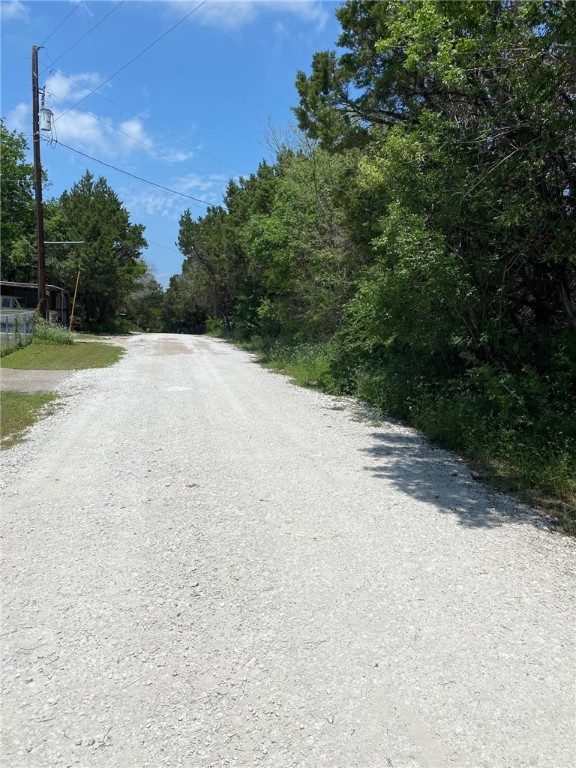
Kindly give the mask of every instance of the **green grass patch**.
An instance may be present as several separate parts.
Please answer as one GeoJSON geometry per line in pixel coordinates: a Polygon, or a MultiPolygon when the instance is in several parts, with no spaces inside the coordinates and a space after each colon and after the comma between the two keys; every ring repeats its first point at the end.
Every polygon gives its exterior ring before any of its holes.
{"type": "Polygon", "coordinates": [[[57,400],[57,396],[51,393],[38,393],[30,394],[8,391],[1,391],[0,396],[0,448],[5,449],[23,440],[26,429],[33,425],[36,421],[49,415],[53,411],[48,405],[57,400]]]}
{"type": "Polygon", "coordinates": [[[330,361],[326,345],[322,343],[302,343],[291,346],[275,345],[262,354],[260,362],[265,366],[291,376],[296,384],[306,387],[330,390],[330,361]]]}
{"type": "Polygon", "coordinates": [[[0,350],[0,359],[14,352],[19,349],[20,349],[27,345],[23,343],[19,343],[9,347],[5,347],[0,350]]]}
{"type": "Polygon", "coordinates": [[[62,345],[35,343],[24,348],[18,349],[0,359],[0,367],[33,370],[74,370],[107,367],[117,362],[124,352],[123,348],[105,343],[91,342],[77,342],[70,345],[62,345]]]}

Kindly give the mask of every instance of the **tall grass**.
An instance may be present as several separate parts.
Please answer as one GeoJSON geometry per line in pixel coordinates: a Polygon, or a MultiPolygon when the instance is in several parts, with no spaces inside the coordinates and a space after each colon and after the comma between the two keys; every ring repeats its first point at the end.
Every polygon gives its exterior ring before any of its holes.
{"type": "Polygon", "coordinates": [[[51,323],[37,314],[34,324],[35,325],[34,342],[44,344],[69,345],[74,343],[74,334],[66,328],[60,325],[51,323]]]}
{"type": "Polygon", "coordinates": [[[264,365],[281,371],[292,377],[296,383],[303,386],[331,391],[330,359],[327,344],[320,342],[308,342],[291,345],[275,344],[266,348],[261,354],[261,361],[264,365]]]}

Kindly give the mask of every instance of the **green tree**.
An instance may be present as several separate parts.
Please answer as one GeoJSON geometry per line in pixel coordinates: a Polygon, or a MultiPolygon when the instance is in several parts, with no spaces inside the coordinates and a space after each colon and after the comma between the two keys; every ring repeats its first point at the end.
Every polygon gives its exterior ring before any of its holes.
{"type": "Polygon", "coordinates": [[[199,273],[194,274],[190,269],[183,273],[171,277],[169,285],[164,295],[163,310],[163,324],[166,331],[185,333],[196,333],[204,331],[208,317],[207,305],[203,301],[203,275],[199,273]]]}
{"type": "Polygon", "coordinates": [[[27,143],[25,137],[21,134],[7,130],[4,124],[0,119],[0,242],[3,279],[8,280],[30,279],[35,253],[35,224],[34,213],[33,168],[26,160],[27,143]]]}
{"type": "Polygon", "coordinates": [[[74,288],[78,271],[81,265],[81,256],[83,245],[71,244],[66,241],[74,241],[80,239],[74,228],[66,217],[59,198],[51,198],[44,203],[44,225],[46,241],[52,241],[46,245],[46,268],[47,282],[64,287],[70,290],[74,288]]]}
{"type": "MultiPolygon", "coordinates": [[[[338,43],[347,50],[339,57],[329,52],[315,56],[311,76],[297,75],[300,105],[295,111],[302,126],[333,149],[360,138],[377,167],[379,151],[389,164],[388,142],[398,142],[399,131],[413,136],[430,150],[424,159],[405,157],[399,179],[387,177],[389,201],[418,183],[422,174],[441,183],[448,179],[453,186],[428,189],[432,199],[420,201],[420,209],[432,229],[442,226],[449,245],[475,275],[477,290],[494,297],[489,320],[502,340],[508,332],[531,336],[534,344],[554,326],[563,325],[576,329],[574,231],[574,212],[576,199],[575,100],[571,85],[576,79],[575,39],[576,19],[572,5],[559,2],[433,2],[426,0],[375,2],[352,0],[336,11],[344,29],[338,43]],[[447,179],[435,167],[444,139],[461,174],[456,178],[440,158],[447,179]],[[337,117],[340,133],[332,132],[337,117]]],[[[369,223],[370,234],[378,236],[369,223]]]]}
{"type": "Polygon", "coordinates": [[[355,267],[354,250],[345,229],[342,211],[336,203],[342,181],[350,172],[351,162],[348,156],[334,156],[311,145],[304,145],[297,152],[279,152],[275,195],[269,211],[253,214],[241,229],[241,239],[247,254],[248,270],[260,287],[261,300],[258,312],[261,322],[268,325],[269,331],[303,338],[326,337],[339,326],[343,304],[351,295],[355,267]]]}
{"type": "Polygon", "coordinates": [[[185,258],[183,265],[183,273],[188,275],[196,293],[195,299],[199,306],[204,307],[209,315],[222,321],[227,329],[231,329],[239,285],[243,278],[242,255],[238,249],[232,247],[229,236],[228,213],[221,207],[210,207],[205,216],[196,221],[193,220],[189,210],[181,216],[178,245],[185,258]]]}
{"type": "Polygon", "coordinates": [[[147,245],[143,235],[144,226],[131,223],[129,214],[105,179],[101,177],[96,181],[91,173],[87,172],[69,191],[62,194],[59,201],[62,215],[70,228],[71,239],[85,241],[79,250],[80,255],[78,265],[67,262],[68,276],[66,282],[67,287],[73,288],[70,278],[77,266],[81,273],[78,300],[83,320],[94,325],[113,324],[131,292],[135,289],[137,280],[146,273],[146,266],[141,257],[141,251],[147,245]]]}
{"type": "Polygon", "coordinates": [[[163,304],[164,292],[160,284],[146,267],[147,271],[135,280],[133,288],[124,301],[125,318],[138,330],[158,332],[163,330],[163,304]]]}

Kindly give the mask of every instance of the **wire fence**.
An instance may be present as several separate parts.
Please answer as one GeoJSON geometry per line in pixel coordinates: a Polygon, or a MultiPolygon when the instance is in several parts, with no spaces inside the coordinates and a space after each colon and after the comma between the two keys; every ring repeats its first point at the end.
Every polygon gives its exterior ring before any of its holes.
{"type": "Polygon", "coordinates": [[[0,348],[4,350],[30,343],[34,333],[34,319],[35,315],[34,311],[18,310],[20,311],[4,311],[0,312],[0,348]]]}

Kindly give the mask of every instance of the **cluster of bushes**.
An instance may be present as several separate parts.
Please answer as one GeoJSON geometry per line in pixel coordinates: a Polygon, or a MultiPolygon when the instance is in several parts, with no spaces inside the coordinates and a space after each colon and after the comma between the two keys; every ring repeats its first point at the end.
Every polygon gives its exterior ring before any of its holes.
{"type": "Polygon", "coordinates": [[[69,345],[74,343],[74,333],[62,325],[49,322],[37,314],[34,321],[34,341],[38,343],[47,344],[69,345]]]}

